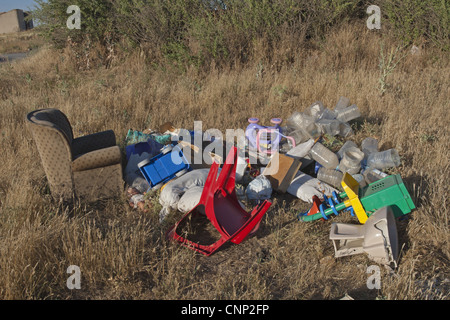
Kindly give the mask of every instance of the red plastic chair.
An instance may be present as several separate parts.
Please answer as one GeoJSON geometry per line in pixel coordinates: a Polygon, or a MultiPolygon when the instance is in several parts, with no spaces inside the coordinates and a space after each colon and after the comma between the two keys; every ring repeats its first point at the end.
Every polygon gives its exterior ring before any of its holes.
{"type": "Polygon", "coordinates": [[[217,179],[219,164],[213,163],[209,172],[199,203],[179,221],[167,232],[167,237],[181,244],[208,256],[215,252],[228,241],[237,244],[241,243],[248,235],[255,232],[259,227],[260,221],[272,203],[266,200],[254,208],[251,213],[246,212],[241,206],[237,198],[235,191],[235,177],[237,161],[237,148],[233,147],[230,151],[217,179]],[[220,234],[221,238],[211,245],[203,245],[184,238],[177,233],[178,226],[190,216],[197,214],[206,214],[206,216],[220,234]]]}

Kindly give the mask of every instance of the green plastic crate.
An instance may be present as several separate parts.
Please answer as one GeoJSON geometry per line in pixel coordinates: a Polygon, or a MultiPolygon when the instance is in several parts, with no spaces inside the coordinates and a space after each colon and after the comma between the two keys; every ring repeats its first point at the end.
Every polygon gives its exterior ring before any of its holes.
{"type": "Polygon", "coordinates": [[[368,216],[369,216],[377,210],[386,206],[391,206],[395,217],[399,217],[409,213],[416,208],[403,182],[400,175],[391,175],[372,183],[365,187],[359,189],[359,198],[368,216]]]}

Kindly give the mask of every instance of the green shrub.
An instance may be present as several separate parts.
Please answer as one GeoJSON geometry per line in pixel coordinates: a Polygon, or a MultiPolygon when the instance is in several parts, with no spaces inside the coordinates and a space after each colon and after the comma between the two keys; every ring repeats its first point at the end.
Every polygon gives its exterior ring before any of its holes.
{"type": "Polygon", "coordinates": [[[49,38],[58,47],[64,47],[69,36],[75,42],[82,42],[88,34],[91,41],[95,41],[104,42],[106,34],[111,32],[113,27],[112,8],[110,1],[106,0],[35,0],[38,8],[32,12],[33,18],[38,21],[43,34],[49,38]],[[81,15],[81,30],[67,28],[67,19],[71,16],[67,12],[67,8],[71,5],[76,5],[80,7],[81,15]]]}
{"type": "Polygon", "coordinates": [[[450,6],[447,0],[378,0],[377,3],[380,7],[384,20],[387,24],[387,28],[406,45],[411,44],[416,41],[426,40],[430,41],[439,48],[448,51],[450,48],[449,42],[450,32],[450,6]]]}

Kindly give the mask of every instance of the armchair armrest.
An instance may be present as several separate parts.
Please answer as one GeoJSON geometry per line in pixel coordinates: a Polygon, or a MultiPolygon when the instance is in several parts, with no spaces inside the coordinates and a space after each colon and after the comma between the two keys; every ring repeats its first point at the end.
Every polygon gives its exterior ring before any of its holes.
{"type": "Polygon", "coordinates": [[[120,147],[116,146],[95,150],[81,155],[75,159],[72,163],[72,170],[75,172],[87,170],[104,167],[116,164],[121,163],[121,156],[120,147]]]}
{"type": "Polygon", "coordinates": [[[72,144],[72,153],[74,160],[77,156],[88,153],[92,151],[101,149],[111,147],[116,145],[116,139],[115,134],[113,130],[109,130],[101,132],[95,133],[73,139],[72,144]]]}

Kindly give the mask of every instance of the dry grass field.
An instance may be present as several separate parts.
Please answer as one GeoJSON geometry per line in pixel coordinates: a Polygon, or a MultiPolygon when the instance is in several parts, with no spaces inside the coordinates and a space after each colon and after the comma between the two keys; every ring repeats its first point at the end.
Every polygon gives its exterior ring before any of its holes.
{"type": "Polygon", "coordinates": [[[26,52],[40,47],[45,44],[45,40],[39,36],[34,30],[29,30],[18,33],[2,34],[0,36],[0,46],[1,50],[0,54],[26,52]]]}
{"type": "MultiPolygon", "coordinates": [[[[425,45],[413,54],[407,46],[394,57],[400,62],[386,78],[380,76],[379,60],[397,47],[395,40],[370,31],[363,25],[348,25],[330,32],[326,39],[312,43],[309,49],[295,52],[293,61],[267,61],[258,55],[258,46],[264,48],[264,41],[255,45],[255,52],[248,63],[227,69],[211,67],[208,72],[191,69],[183,71],[146,64],[144,55],[135,52],[121,58],[108,68],[96,67],[94,59],[89,70],[79,71],[69,50],[56,50],[44,45],[36,54],[20,61],[0,65],[0,299],[175,299],[336,300],[347,294],[356,299],[382,299],[391,300],[420,299],[449,300],[449,224],[448,215],[450,136],[449,132],[450,62],[449,55],[425,45]],[[273,117],[287,118],[295,111],[302,111],[318,99],[332,109],[341,95],[347,97],[361,109],[362,117],[352,123],[356,134],[350,139],[358,143],[368,136],[378,138],[382,149],[397,148],[403,164],[389,172],[400,174],[417,208],[397,222],[401,250],[397,268],[393,274],[381,267],[381,289],[369,289],[367,267],[374,264],[365,254],[335,259],[333,246],[329,239],[330,221],[298,222],[295,214],[308,209],[309,205],[291,196],[273,194],[273,203],[256,234],[239,245],[228,245],[214,255],[207,257],[166,241],[164,236],[169,226],[182,217],[181,213],[172,213],[165,222],[159,224],[158,213],[161,208],[156,194],[152,199],[152,208],[146,213],[130,208],[125,197],[92,204],[61,205],[52,200],[36,146],[24,123],[26,114],[35,109],[53,107],[61,109],[72,123],[75,137],[113,128],[121,145],[129,129],[157,128],[168,120],[180,128],[192,129],[194,121],[203,120],[203,129],[245,129],[248,117],[257,116],[266,124],[273,117]],[[66,285],[67,267],[75,264],[81,269],[81,289],[69,290],[66,285]],[[380,79],[385,85],[384,94],[380,88],[380,79]]],[[[357,223],[354,216],[343,214],[330,219],[339,222],[357,223]]],[[[284,57],[291,48],[280,43],[274,56],[284,57]]]]}

